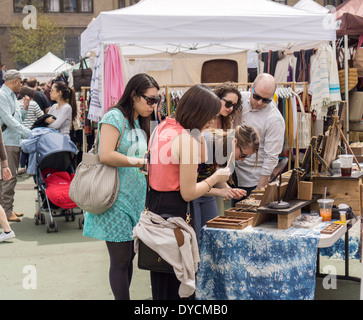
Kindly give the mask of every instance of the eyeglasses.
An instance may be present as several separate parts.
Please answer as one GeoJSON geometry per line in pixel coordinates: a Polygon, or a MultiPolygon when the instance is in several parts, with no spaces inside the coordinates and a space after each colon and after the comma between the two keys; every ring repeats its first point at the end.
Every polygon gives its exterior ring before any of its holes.
{"type": "Polygon", "coordinates": [[[256,101],[262,100],[263,103],[268,104],[273,100],[271,99],[264,98],[254,92],[254,87],[252,87],[252,89],[253,99],[258,100],[256,101]]]}
{"type": "Polygon", "coordinates": [[[221,98],[221,101],[222,99],[225,103],[226,108],[230,108],[233,107],[233,109],[236,109],[238,107],[238,103],[234,104],[230,101],[225,99],[226,98],[221,98]]]}
{"type": "Polygon", "coordinates": [[[241,159],[245,159],[251,157],[251,155],[247,155],[244,153],[243,153],[241,148],[238,149],[240,149],[240,153],[239,158],[241,159]]]}
{"type": "Polygon", "coordinates": [[[145,99],[147,104],[150,106],[155,105],[153,104],[157,104],[159,103],[161,99],[160,95],[157,97],[148,97],[144,95],[140,95],[141,97],[145,99]]]}

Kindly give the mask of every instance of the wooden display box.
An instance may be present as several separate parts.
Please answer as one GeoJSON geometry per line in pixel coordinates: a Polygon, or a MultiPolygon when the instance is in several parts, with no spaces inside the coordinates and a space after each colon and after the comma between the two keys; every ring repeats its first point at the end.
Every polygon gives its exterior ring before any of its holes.
{"type": "Polygon", "coordinates": [[[234,229],[238,229],[240,230],[245,228],[250,225],[252,225],[253,219],[252,217],[246,218],[242,217],[238,217],[228,216],[230,217],[222,216],[218,216],[208,221],[206,225],[210,228],[215,228],[234,229]]]}
{"type": "MultiPolygon", "coordinates": [[[[363,146],[359,146],[361,147],[349,147],[351,148],[354,155],[359,156],[363,155],[363,146]]],[[[349,154],[351,154],[349,149],[347,150],[349,154]]]]}
{"type": "Polygon", "coordinates": [[[245,210],[242,208],[233,207],[224,211],[224,215],[227,216],[239,217],[246,218],[254,218],[256,215],[256,213],[254,212],[243,211],[245,210]]]}
{"type": "MultiPolygon", "coordinates": [[[[363,172],[354,172],[351,177],[341,177],[340,175],[328,177],[323,176],[319,177],[313,177],[313,193],[316,194],[324,195],[324,188],[327,187],[327,198],[334,199],[334,205],[338,205],[344,203],[350,206],[356,215],[362,215],[362,201],[363,179],[363,172]]],[[[311,210],[318,210],[318,203],[311,204],[311,210]]]]}

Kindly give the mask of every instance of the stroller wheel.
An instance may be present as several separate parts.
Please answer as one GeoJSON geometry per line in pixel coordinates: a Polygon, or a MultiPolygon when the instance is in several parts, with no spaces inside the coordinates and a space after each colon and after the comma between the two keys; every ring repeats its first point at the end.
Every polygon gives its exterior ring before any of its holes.
{"type": "Polygon", "coordinates": [[[45,215],[42,213],[40,216],[41,223],[44,225],[45,223],[45,215]]]}
{"type": "Polygon", "coordinates": [[[35,225],[39,225],[39,210],[34,216],[34,221],[35,225]]]}
{"type": "Polygon", "coordinates": [[[58,232],[58,226],[55,220],[52,222],[48,222],[46,225],[47,234],[48,233],[50,233],[53,228],[55,232],[58,232]]]}
{"type": "Polygon", "coordinates": [[[79,229],[82,230],[83,228],[84,222],[84,218],[79,218],[78,221],[79,229]]]}

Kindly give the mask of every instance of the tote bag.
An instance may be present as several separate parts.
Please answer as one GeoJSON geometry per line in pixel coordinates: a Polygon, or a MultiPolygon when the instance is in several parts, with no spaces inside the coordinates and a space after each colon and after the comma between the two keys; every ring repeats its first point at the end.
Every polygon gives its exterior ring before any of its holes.
{"type": "MultiPolygon", "coordinates": [[[[117,167],[109,166],[103,163],[101,163],[98,154],[98,136],[95,146],[87,153],[83,153],[82,161],[77,168],[69,189],[69,195],[73,202],[76,203],[79,208],[93,214],[99,214],[108,210],[115,202],[117,198],[119,189],[119,176],[117,167]]],[[[119,137],[116,144],[115,150],[117,150],[125,129],[125,122],[124,120],[122,132],[119,137]]]]}
{"type": "Polygon", "coordinates": [[[73,70],[73,74],[72,72],[73,77],[74,89],[76,91],[80,91],[82,86],[83,87],[89,87],[91,83],[92,75],[92,69],[88,68],[86,63],[83,58],[80,62],[80,68],[78,69],[73,70]],[[83,68],[85,64],[86,68],[83,68]]]}
{"type": "MultiPolygon", "coordinates": [[[[306,113],[305,110],[305,103],[302,102],[298,94],[296,96],[299,102],[301,112],[297,112],[297,122],[298,130],[297,128],[298,142],[299,148],[304,149],[305,149],[309,146],[311,138],[311,113],[306,113]]],[[[307,93],[305,91],[304,94],[303,100],[307,99],[307,101],[309,101],[309,97],[307,93]]]]}

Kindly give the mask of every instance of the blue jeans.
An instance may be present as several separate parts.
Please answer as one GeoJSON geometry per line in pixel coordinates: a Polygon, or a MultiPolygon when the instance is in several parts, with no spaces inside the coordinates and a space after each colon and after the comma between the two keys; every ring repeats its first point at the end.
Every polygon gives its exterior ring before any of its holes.
{"type": "Polygon", "coordinates": [[[203,196],[193,200],[194,212],[194,216],[195,230],[198,242],[200,239],[201,229],[207,222],[208,221],[218,216],[219,215],[216,200],[216,198],[212,196],[203,196]]]}
{"type": "Polygon", "coordinates": [[[249,196],[254,189],[256,189],[256,186],[252,187],[239,187],[237,188],[243,189],[247,192],[245,197],[243,197],[240,199],[231,199],[231,207],[235,207],[237,202],[238,202],[249,197],[249,196]]]}

